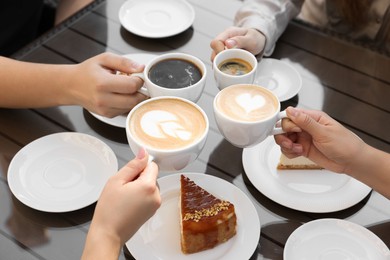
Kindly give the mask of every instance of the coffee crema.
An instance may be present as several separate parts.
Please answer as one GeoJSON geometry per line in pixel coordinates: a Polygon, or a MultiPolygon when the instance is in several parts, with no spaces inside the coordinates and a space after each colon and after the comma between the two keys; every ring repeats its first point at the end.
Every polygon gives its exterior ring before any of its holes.
{"type": "Polygon", "coordinates": [[[187,60],[181,59],[173,58],[171,59],[166,59],[158,62],[151,67],[148,73],[149,79],[155,84],[162,87],[166,88],[175,89],[188,87],[197,83],[202,77],[202,71],[192,62],[187,60]]]}
{"type": "Polygon", "coordinates": [[[129,122],[130,130],[131,133],[139,143],[141,143],[146,146],[155,149],[170,150],[183,148],[199,140],[204,134],[206,130],[206,120],[201,112],[197,108],[190,104],[181,100],[170,98],[158,99],[146,103],[137,109],[132,115],[129,122]]]}
{"type": "Polygon", "coordinates": [[[242,59],[238,58],[230,58],[232,59],[228,59],[221,62],[218,67],[220,71],[226,74],[236,76],[244,75],[250,72],[253,68],[250,63],[242,59]]]}
{"type": "Polygon", "coordinates": [[[254,85],[237,85],[235,86],[227,87],[220,92],[216,101],[216,105],[218,110],[227,117],[235,120],[249,122],[256,122],[268,118],[276,113],[278,109],[278,101],[273,94],[272,94],[258,86],[254,85]]]}

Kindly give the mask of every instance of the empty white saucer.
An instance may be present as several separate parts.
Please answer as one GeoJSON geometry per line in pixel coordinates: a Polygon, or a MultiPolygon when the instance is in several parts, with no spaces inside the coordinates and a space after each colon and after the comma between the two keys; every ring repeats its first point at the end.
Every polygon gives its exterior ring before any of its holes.
{"type": "Polygon", "coordinates": [[[390,259],[390,252],[385,243],[373,233],[364,227],[348,221],[339,219],[320,219],[306,223],[298,228],[291,234],[286,243],[284,251],[284,260],[291,260],[314,259],[328,260],[349,259],[382,260],[386,260],[390,259]]]}
{"type": "Polygon", "coordinates": [[[45,136],[34,141],[25,146],[15,155],[10,164],[8,171],[8,183],[11,191],[17,199],[27,206],[41,211],[50,212],[66,212],[76,210],[87,206],[97,201],[104,186],[109,177],[117,172],[118,168],[118,164],[117,159],[112,149],[103,142],[95,137],[85,134],[70,132],[65,132],[45,136]]]}
{"type": "Polygon", "coordinates": [[[278,97],[281,102],[289,99],[293,97],[298,93],[302,86],[302,79],[300,75],[296,69],[287,63],[283,61],[277,59],[269,58],[263,58],[258,65],[256,77],[254,84],[256,84],[265,87],[275,93],[278,97]]]}
{"type": "Polygon", "coordinates": [[[191,4],[184,0],[127,0],[121,7],[119,11],[119,19],[123,27],[130,32],[139,36],[150,38],[160,38],[172,36],[180,33],[188,29],[192,25],[195,18],[195,12],[191,4]]]}

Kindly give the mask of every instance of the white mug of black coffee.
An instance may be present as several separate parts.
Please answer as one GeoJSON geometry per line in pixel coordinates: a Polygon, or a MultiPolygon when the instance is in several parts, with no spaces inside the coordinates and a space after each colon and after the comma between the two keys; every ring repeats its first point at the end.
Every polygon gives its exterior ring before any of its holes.
{"type": "Polygon", "coordinates": [[[146,65],[143,73],[135,73],[130,76],[137,76],[143,79],[145,84],[138,92],[150,97],[167,96],[175,96],[184,98],[194,102],[197,102],[203,91],[206,79],[206,66],[201,60],[194,56],[182,53],[166,53],[155,58],[146,65]]]}
{"type": "Polygon", "coordinates": [[[203,148],[206,140],[209,129],[209,122],[206,113],[195,103],[186,99],[178,97],[162,96],[145,100],[134,107],[127,116],[126,125],[126,131],[127,137],[130,147],[134,154],[138,154],[139,150],[142,148],[146,149],[153,161],[157,163],[161,171],[176,171],[185,167],[196,159],[203,148]]]}
{"type": "Polygon", "coordinates": [[[248,84],[252,84],[255,79],[257,67],[258,62],[255,56],[251,53],[245,50],[241,49],[227,49],[219,53],[218,53],[214,59],[213,64],[214,77],[218,88],[221,90],[231,85],[244,83],[248,84]]]}

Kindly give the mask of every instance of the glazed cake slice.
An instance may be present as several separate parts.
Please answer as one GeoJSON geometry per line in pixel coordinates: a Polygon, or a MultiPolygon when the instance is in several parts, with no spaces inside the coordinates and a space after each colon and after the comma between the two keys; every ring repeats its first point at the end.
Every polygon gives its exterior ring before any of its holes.
{"type": "Polygon", "coordinates": [[[284,154],[281,154],[279,162],[277,166],[277,169],[281,170],[296,169],[324,169],[318,165],[307,158],[303,156],[301,156],[291,159],[287,158],[284,154]]]}
{"type": "Polygon", "coordinates": [[[207,191],[200,187],[194,182],[184,175],[181,175],[180,207],[181,235],[181,248],[183,253],[188,254],[197,252],[212,248],[228,240],[236,234],[236,217],[234,205],[230,202],[219,199],[214,196],[207,191]]]}

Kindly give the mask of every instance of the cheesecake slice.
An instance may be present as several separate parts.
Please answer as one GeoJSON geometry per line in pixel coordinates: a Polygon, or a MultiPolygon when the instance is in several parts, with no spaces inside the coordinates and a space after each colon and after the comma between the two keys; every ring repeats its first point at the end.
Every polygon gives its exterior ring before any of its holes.
{"type": "Polygon", "coordinates": [[[309,159],[303,156],[301,156],[291,159],[288,158],[282,153],[278,164],[276,168],[281,170],[292,169],[323,169],[322,167],[313,162],[309,159]]]}
{"type": "Polygon", "coordinates": [[[194,181],[181,174],[180,206],[181,244],[181,251],[186,254],[194,253],[212,248],[228,240],[236,234],[236,217],[234,205],[228,201],[222,200],[216,197],[197,185],[194,181]]]}

